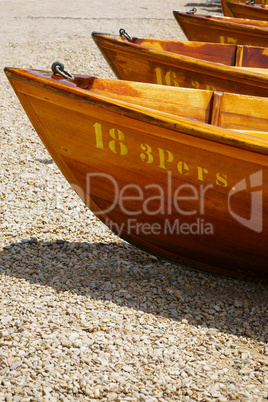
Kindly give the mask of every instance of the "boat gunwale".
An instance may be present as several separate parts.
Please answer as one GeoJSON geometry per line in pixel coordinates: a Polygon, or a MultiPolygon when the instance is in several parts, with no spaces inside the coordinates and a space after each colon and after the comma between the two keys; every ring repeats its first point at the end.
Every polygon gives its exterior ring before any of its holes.
{"type": "MultiPolygon", "coordinates": [[[[43,86],[44,90],[48,91],[77,100],[80,102],[89,103],[101,108],[108,109],[118,114],[124,115],[130,118],[142,121],[145,123],[154,124],[172,131],[181,132],[186,135],[213,142],[218,143],[248,151],[266,155],[268,154],[268,139],[261,138],[243,133],[243,131],[236,131],[196,120],[196,121],[191,118],[183,117],[159,111],[112,98],[99,94],[90,91],[70,84],[70,81],[60,78],[54,81],[52,79],[53,75],[50,72],[37,70],[30,70],[19,68],[5,67],[4,71],[9,79],[14,79],[26,83],[31,86],[38,87],[43,86]],[[49,77],[40,76],[42,73],[49,74],[49,77]],[[34,76],[33,72],[41,74],[34,76]],[[81,93],[83,94],[82,100],[81,93]]],[[[85,77],[101,80],[101,78],[90,76],[85,77]]],[[[74,75],[74,77],[85,78],[83,75],[74,75]]],[[[155,85],[153,84],[147,84],[139,83],[139,85],[155,85]]],[[[197,91],[193,89],[186,88],[186,90],[193,91],[197,91]]],[[[103,79],[103,81],[109,81],[109,79],[103,79]]],[[[198,90],[206,92],[206,90],[198,90]]]]}

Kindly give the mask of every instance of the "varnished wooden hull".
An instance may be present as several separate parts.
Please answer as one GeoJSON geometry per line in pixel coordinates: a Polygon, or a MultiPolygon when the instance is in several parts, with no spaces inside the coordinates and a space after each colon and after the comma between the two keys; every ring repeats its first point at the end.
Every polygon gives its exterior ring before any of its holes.
{"type": "Polygon", "coordinates": [[[123,238],[150,252],[166,258],[209,271],[236,276],[267,277],[268,195],[268,139],[266,114],[268,99],[176,88],[114,80],[104,80],[78,76],[71,82],[49,73],[11,68],[7,68],[6,73],[18,97],[44,144],[66,178],[83,200],[100,219],[123,238]],[[249,126],[255,133],[243,133],[249,126]]]}
{"type": "Polygon", "coordinates": [[[237,44],[253,46],[268,47],[268,22],[264,21],[243,19],[205,15],[190,14],[173,11],[174,15],[181,28],[188,39],[194,41],[201,41],[208,42],[237,44]]]}
{"type": "Polygon", "coordinates": [[[232,15],[233,16],[237,18],[242,18],[246,19],[259,20],[267,21],[268,19],[268,6],[260,4],[246,4],[241,2],[235,1],[229,1],[228,0],[227,5],[231,11],[232,15]]]}
{"type": "MultiPolygon", "coordinates": [[[[227,2],[230,0],[221,0],[221,4],[223,13],[224,16],[233,17],[233,15],[230,9],[227,4],[227,2]]],[[[261,4],[266,5],[268,4],[268,0],[256,0],[255,3],[256,4],[261,4]]],[[[248,0],[242,0],[241,3],[244,3],[248,0]]]]}
{"type": "Polygon", "coordinates": [[[208,89],[260,96],[268,96],[268,56],[267,49],[263,48],[195,42],[164,41],[153,39],[134,38],[130,41],[118,36],[93,32],[92,36],[104,56],[118,78],[128,80],[174,86],[204,89],[208,89]],[[242,69],[236,67],[263,68],[264,72],[242,69]]]}

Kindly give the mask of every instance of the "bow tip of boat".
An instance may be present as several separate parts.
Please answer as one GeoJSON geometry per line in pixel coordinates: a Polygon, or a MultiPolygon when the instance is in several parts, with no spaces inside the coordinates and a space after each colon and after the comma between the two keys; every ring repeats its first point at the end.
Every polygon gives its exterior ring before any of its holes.
{"type": "Polygon", "coordinates": [[[93,31],[91,34],[91,35],[93,39],[98,38],[104,36],[111,36],[111,34],[109,33],[97,31],[93,31]]]}
{"type": "Polygon", "coordinates": [[[4,66],[4,71],[6,74],[12,72],[16,70],[21,70],[21,67],[13,66],[6,66],[5,68],[4,66]]]}
{"type": "Polygon", "coordinates": [[[93,38],[102,34],[101,32],[97,31],[93,31],[91,34],[91,35],[93,38]]]}

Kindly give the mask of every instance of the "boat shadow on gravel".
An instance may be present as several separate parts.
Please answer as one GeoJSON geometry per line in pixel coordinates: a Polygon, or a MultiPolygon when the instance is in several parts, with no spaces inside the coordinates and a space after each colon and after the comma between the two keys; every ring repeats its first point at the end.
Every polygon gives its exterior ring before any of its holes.
{"type": "Polygon", "coordinates": [[[266,285],[260,283],[248,282],[201,272],[159,259],[146,253],[123,241],[108,243],[71,242],[60,240],[45,242],[39,242],[35,239],[6,246],[0,253],[0,273],[11,277],[22,278],[30,283],[54,288],[58,292],[74,292],[80,295],[113,303],[155,315],[159,315],[171,320],[181,321],[186,320],[191,325],[220,331],[238,336],[247,337],[260,341],[265,342],[266,311],[268,290],[266,285]]]}

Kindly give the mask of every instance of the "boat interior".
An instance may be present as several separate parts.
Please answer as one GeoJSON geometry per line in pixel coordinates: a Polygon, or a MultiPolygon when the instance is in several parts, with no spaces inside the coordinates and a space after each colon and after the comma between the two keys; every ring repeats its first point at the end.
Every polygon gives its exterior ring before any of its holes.
{"type": "Polygon", "coordinates": [[[191,42],[161,41],[144,39],[134,38],[131,42],[139,45],[170,52],[208,61],[219,62],[230,66],[260,68],[268,68],[268,49],[263,47],[258,47],[242,45],[231,45],[206,43],[194,42],[196,43],[191,42]]]}
{"type": "Polygon", "coordinates": [[[113,100],[122,101],[131,106],[135,105],[150,109],[177,117],[186,117],[219,127],[242,131],[263,138],[268,138],[268,117],[267,113],[268,103],[268,99],[266,98],[234,94],[221,92],[183,88],[166,87],[164,86],[124,81],[95,78],[76,77],[75,84],[79,87],[89,91],[93,94],[100,95],[113,100]]]}

